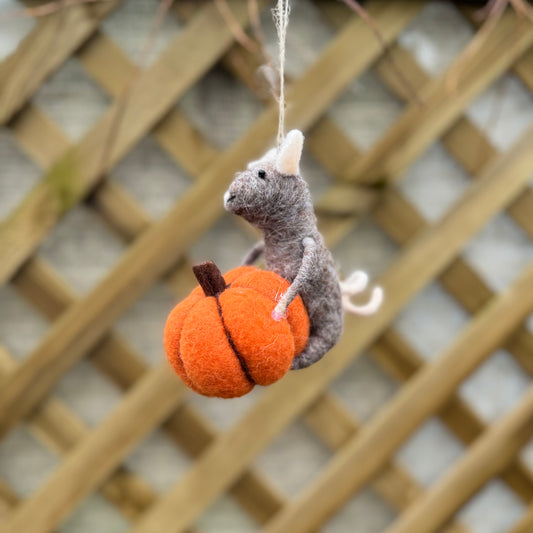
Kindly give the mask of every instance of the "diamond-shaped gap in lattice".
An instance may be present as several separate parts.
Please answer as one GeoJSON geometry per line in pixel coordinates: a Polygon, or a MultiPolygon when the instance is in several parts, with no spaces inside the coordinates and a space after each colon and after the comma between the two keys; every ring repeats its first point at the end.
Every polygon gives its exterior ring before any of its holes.
{"type": "Polygon", "coordinates": [[[34,103],[50,117],[67,135],[73,141],[79,141],[86,132],[90,130],[107,108],[109,104],[109,99],[105,92],[88,76],[79,62],[75,57],[71,57],[41,85],[34,96],[34,103]]]}
{"type": "Polygon", "coordinates": [[[234,500],[226,495],[222,495],[202,514],[196,522],[194,529],[206,533],[219,533],[223,532],[246,533],[255,533],[259,531],[259,527],[250,516],[245,513],[237,504],[234,500]]]}
{"type": "Polygon", "coordinates": [[[330,518],[322,528],[323,533],[382,533],[393,521],[395,517],[395,513],[393,509],[378,496],[372,488],[365,488],[353,497],[334,515],[330,518]]]}
{"type": "Polygon", "coordinates": [[[475,533],[499,533],[503,531],[509,531],[512,526],[518,521],[525,509],[524,505],[513,492],[509,490],[505,484],[499,479],[494,479],[482,488],[458,513],[458,518],[475,533]]]}
{"type": "Polygon", "coordinates": [[[130,529],[131,525],[123,514],[121,514],[117,508],[99,494],[95,493],[86,498],[79,506],[75,507],[71,513],[56,530],[59,533],[90,533],[101,532],[124,533],[130,529]]]}
{"type": "Polygon", "coordinates": [[[501,291],[511,284],[533,260],[533,243],[523,229],[518,226],[506,213],[499,213],[488,222],[485,226],[468,244],[465,249],[464,254],[468,261],[476,270],[488,285],[495,291],[501,291]]]}
{"type": "Polygon", "coordinates": [[[440,420],[434,418],[430,418],[420,426],[398,450],[395,457],[417,481],[421,486],[428,487],[437,481],[455,462],[463,453],[464,447],[440,420]]]}
{"type": "Polygon", "coordinates": [[[469,316],[443,288],[437,281],[428,285],[415,296],[402,310],[395,322],[395,327],[424,359],[430,360],[440,355],[441,353],[468,323],[469,316]]]}
{"type": "MultiPolygon", "coordinates": [[[[516,75],[508,72],[487,88],[472,102],[466,110],[466,114],[486,136],[496,148],[503,151],[509,149],[524,133],[533,122],[533,97],[530,91],[516,75]]],[[[512,42],[507,45],[512,47],[512,42]]]]}
{"type": "Polygon", "coordinates": [[[209,143],[221,149],[228,148],[245,132],[262,110],[263,106],[250,92],[246,87],[220,66],[215,66],[200,79],[194,86],[189,89],[180,102],[181,109],[188,118],[209,143]]]}
{"type": "Polygon", "coordinates": [[[122,335],[135,350],[145,363],[151,366],[155,366],[165,361],[165,356],[163,346],[163,331],[167,316],[177,302],[168,287],[158,281],[148,289],[119,319],[115,325],[115,330],[122,335]]]}
{"type": "Polygon", "coordinates": [[[405,171],[398,185],[399,190],[409,199],[426,220],[435,223],[445,215],[461,197],[471,184],[468,174],[464,170],[438,141],[433,145],[405,171]]]}
{"type": "Polygon", "coordinates": [[[460,386],[460,394],[486,423],[492,423],[514,407],[531,384],[531,380],[512,356],[504,350],[498,350],[483,362],[460,386]]]}
{"type": "MultiPolygon", "coordinates": [[[[160,0],[129,0],[125,2],[121,2],[118,8],[100,24],[100,28],[114,41],[118,44],[134,64],[138,64],[146,49],[153,22],[160,4],[160,0]]],[[[154,62],[181,30],[182,26],[172,10],[167,13],[162,22],[158,27],[153,39],[149,44],[150,50],[146,65],[147,66],[154,62]]]]}
{"type": "Polygon", "coordinates": [[[24,299],[18,293],[11,285],[0,286],[0,350],[2,346],[9,350],[10,355],[20,360],[26,356],[37,347],[49,328],[48,322],[35,310],[33,306],[24,299]]]}
{"type": "Polygon", "coordinates": [[[26,424],[20,424],[0,440],[0,478],[4,480],[16,494],[23,498],[27,497],[38,489],[43,484],[59,463],[58,457],[41,443],[26,424]]]}
{"type": "Polygon", "coordinates": [[[85,293],[89,291],[99,283],[120,259],[125,247],[119,238],[111,231],[100,217],[91,209],[84,205],[77,205],[64,216],[47,236],[38,251],[60,272],[64,279],[76,292],[85,293]]]}
{"type": "Polygon", "coordinates": [[[327,114],[354,143],[363,150],[369,150],[376,144],[398,117],[404,107],[403,103],[391,93],[377,75],[374,70],[370,69],[351,82],[347,88],[335,101],[330,108],[327,114]]]}
{"type": "Polygon", "coordinates": [[[436,76],[444,72],[461,53],[474,35],[475,31],[459,9],[451,3],[437,1],[433,0],[426,3],[418,16],[401,34],[398,41],[401,46],[409,51],[421,66],[431,75],[436,76]],[[453,39],[449,38],[453,34],[453,39]]]}
{"type": "Polygon", "coordinates": [[[0,127],[0,159],[1,163],[0,182],[0,221],[12,213],[24,199],[32,188],[37,182],[41,176],[41,172],[26,155],[17,144],[16,140],[7,127],[0,127]]]}
{"type": "Polygon", "coordinates": [[[293,498],[302,492],[314,479],[325,466],[332,456],[331,452],[301,421],[297,420],[280,433],[276,437],[254,460],[254,464],[272,483],[278,490],[289,498],[293,498]]]}
{"type": "Polygon", "coordinates": [[[176,201],[183,195],[191,184],[191,179],[186,174],[161,148],[152,136],[146,136],[124,157],[112,171],[111,180],[118,183],[137,200],[150,216],[156,219],[163,217],[174,206],[176,201]]]}
{"type": "Polygon", "coordinates": [[[392,398],[398,389],[398,385],[372,360],[368,354],[363,354],[356,358],[332,384],[330,389],[347,409],[351,413],[359,420],[364,421],[368,420],[392,398]]]}
{"type": "Polygon", "coordinates": [[[124,464],[127,468],[149,484],[156,492],[161,494],[171,489],[186,472],[192,463],[190,458],[161,430],[156,430],[138,443],[134,449],[125,460],[124,464]]]}

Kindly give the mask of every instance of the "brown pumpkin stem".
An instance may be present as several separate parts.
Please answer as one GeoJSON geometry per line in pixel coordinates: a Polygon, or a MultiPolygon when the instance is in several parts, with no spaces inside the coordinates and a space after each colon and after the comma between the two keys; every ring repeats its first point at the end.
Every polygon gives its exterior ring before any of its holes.
{"type": "Polygon", "coordinates": [[[192,266],[193,272],[204,292],[206,296],[216,296],[221,293],[226,289],[226,283],[221,272],[213,261],[207,261],[207,262],[192,266]]]}

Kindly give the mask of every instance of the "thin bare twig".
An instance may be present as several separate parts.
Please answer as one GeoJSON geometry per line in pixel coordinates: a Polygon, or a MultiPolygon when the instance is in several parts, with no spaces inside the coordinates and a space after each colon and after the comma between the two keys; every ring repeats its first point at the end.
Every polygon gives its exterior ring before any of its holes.
{"type": "Polygon", "coordinates": [[[488,37],[502,16],[508,6],[511,5],[518,17],[528,19],[533,22],[533,8],[524,0],[491,0],[483,8],[476,13],[476,18],[484,21],[481,27],[466,48],[461,57],[450,70],[448,74],[447,87],[453,93],[457,88],[461,74],[467,67],[472,57],[478,52],[488,39],[488,37]]]}
{"type": "Polygon", "coordinates": [[[532,21],[533,21],[533,7],[525,0],[510,0],[511,4],[517,13],[518,14],[525,17],[532,21]]]}
{"type": "Polygon", "coordinates": [[[214,0],[216,7],[227,25],[235,40],[251,53],[256,53],[259,45],[252,39],[247,34],[234,16],[233,13],[229,7],[226,0],[214,0]]]}
{"type": "Polygon", "coordinates": [[[260,14],[259,5],[257,0],[248,0],[248,8],[249,16],[253,34],[259,46],[260,51],[267,62],[272,63],[271,58],[266,47],[266,42],[260,19],[260,14]]]}
{"type": "Polygon", "coordinates": [[[376,37],[382,47],[385,56],[389,62],[398,79],[405,88],[412,98],[418,105],[422,106],[423,102],[420,96],[416,90],[405,76],[395,61],[389,46],[385,40],[376,22],[370,14],[362,7],[360,3],[355,0],[341,0],[345,5],[351,9],[361,17],[369,27],[376,37]]]}
{"type": "MultiPolygon", "coordinates": [[[[474,37],[467,46],[465,50],[459,59],[449,71],[447,75],[446,86],[450,92],[456,92],[461,74],[468,65],[473,56],[479,51],[498,22],[501,18],[508,4],[508,0],[493,0],[485,7],[487,15],[485,21],[474,37]]],[[[484,12],[479,12],[480,15],[484,12]]]]}
{"type": "Polygon", "coordinates": [[[24,8],[19,10],[11,11],[7,14],[3,14],[0,18],[2,20],[23,16],[26,17],[37,18],[47,16],[65,8],[84,4],[97,3],[110,2],[114,0],[56,0],[37,6],[24,8]]]}

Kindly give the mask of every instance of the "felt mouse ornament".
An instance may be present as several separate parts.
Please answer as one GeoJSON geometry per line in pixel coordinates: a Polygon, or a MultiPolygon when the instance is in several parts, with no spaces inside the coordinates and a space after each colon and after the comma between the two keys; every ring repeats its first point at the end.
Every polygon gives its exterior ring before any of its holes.
{"type": "Polygon", "coordinates": [[[237,175],[224,196],[224,205],[226,210],[242,217],[261,231],[263,238],[251,251],[243,262],[248,265],[256,261],[260,255],[264,254],[266,269],[275,272],[291,284],[278,301],[272,313],[272,319],[277,322],[285,317],[289,306],[297,295],[301,297],[309,318],[310,326],[309,338],[303,351],[292,360],[291,369],[305,368],[319,361],[338,341],[342,332],[344,310],[359,315],[369,315],[377,311],[383,299],[383,290],[375,286],[366,305],[354,305],[349,298],[365,290],[368,283],[368,276],[363,271],[356,271],[344,281],[340,282],[332,256],[317,228],[317,222],[308,185],[300,175],[299,164],[303,147],[304,135],[298,130],[292,130],[287,135],[279,148],[270,150],[259,160],[250,163],[247,169],[237,175]]]}
{"type": "Polygon", "coordinates": [[[354,305],[349,298],[365,290],[368,284],[368,275],[357,270],[345,282],[339,280],[333,259],[318,230],[309,187],[298,171],[303,145],[303,134],[295,129],[288,134],[278,150],[272,149],[259,160],[249,164],[246,170],[237,175],[224,196],[224,205],[227,210],[244,218],[262,232],[263,239],[246,256],[244,264],[223,276],[214,263],[210,262],[192,267],[200,285],[171,311],[165,327],[164,342],[169,362],[187,386],[203,395],[227,398],[240,396],[250,391],[255,384],[268,385],[280,379],[288,370],[305,368],[320,360],[338,341],[342,332],[344,310],[361,315],[373,314],[379,307],[383,298],[382,288],[375,286],[367,305],[354,305]],[[263,271],[251,266],[264,252],[267,271],[263,271]]]}

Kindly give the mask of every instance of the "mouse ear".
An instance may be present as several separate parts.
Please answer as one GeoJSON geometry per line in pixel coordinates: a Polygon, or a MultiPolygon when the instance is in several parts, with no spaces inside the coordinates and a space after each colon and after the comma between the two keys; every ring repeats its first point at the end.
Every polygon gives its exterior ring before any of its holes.
{"type": "Polygon", "coordinates": [[[255,160],[248,163],[247,168],[249,170],[260,164],[265,163],[275,163],[277,150],[275,149],[277,148],[273,148],[269,150],[259,159],[255,160]]]}
{"type": "Polygon", "coordinates": [[[286,136],[281,146],[280,147],[277,159],[277,169],[281,174],[288,175],[299,175],[299,164],[302,152],[304,137],[301,131],[296,129],[290,131],[286,136]]]}

